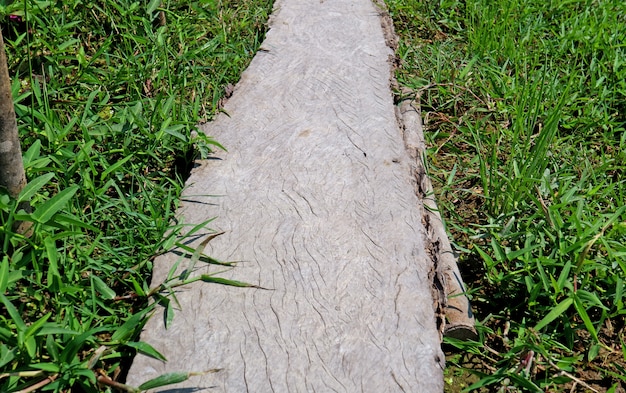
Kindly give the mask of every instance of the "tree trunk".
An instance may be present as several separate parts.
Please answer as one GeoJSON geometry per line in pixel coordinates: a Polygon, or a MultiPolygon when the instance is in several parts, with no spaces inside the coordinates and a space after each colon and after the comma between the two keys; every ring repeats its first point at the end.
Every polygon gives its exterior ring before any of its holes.
{"type": "Polygon", "coordinates": [[[2,34],[0,29],[0,187],[6,188],[11,196],[16,198],[27,183],[22,159],[21,145],[19,139],[11,89],[11,82],[8,71],[7,61],[2,34]]]}
{"type": "MultiPolygon", "coordinates": [[[[22,154],[17,125],[7,61],[2,33],[0,28],[0,188],[6,188],[12,198],[17,198],[23,188],[26,186],[27,182],[23,163],[22,154]]],[[[13,223],[13,230],[28,237],[32,235],[31,227],[33,223],[24,221],[17,221],[13,223]]],[[[19,208],[31,212],[30,201],[24,201],[20,203],[19,208]]]]}

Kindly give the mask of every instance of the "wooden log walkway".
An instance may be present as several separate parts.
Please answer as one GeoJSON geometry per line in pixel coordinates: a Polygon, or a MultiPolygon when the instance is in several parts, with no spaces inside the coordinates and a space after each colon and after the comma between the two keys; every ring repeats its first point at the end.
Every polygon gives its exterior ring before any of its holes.
{"type": "MultiPolygon", "coordinates": [[[[258,285],[267,289],[239,288],[197,282],[176,292],[181,306],[168,330],[164,328],[162,311],[148,321],[141,338],[169,358],[166,363],[138,354],[131,368],[127,382],[135,386],[164,372],[218,369],[222,371],[188,379],[185,383],[159,391],[179,392],[442,392],[444,359],[440,344],[443,327],[442,269],[436,259],[431,225],[421,192],[419,142],[398,116],[391,89],[393,81],[393,33],[383,8],[369,0],[277,0],[266,39],[219,116],[203,129],[228,149],[201,163],[191,174],[179,214],[185,223],[197,223],[216,217],[209,227],[225,233],[210,242],[205,253],[223,261],[241,261],[231,270],[205,265],[196,274],[221,272],[218,276],[258,285]]],[[[175,250],[155,260],[153,284],[161,283],[180,256],[175,250]]]]}

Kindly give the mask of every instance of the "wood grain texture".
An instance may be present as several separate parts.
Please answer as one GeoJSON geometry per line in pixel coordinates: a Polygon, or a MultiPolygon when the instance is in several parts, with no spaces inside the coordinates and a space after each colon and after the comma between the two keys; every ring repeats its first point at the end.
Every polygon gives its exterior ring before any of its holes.
{"type": "MultiPolygon", "coordinates": [[[[180,217],[192,224],[217,216],[211,227],[226,233],[210,242],[206,253],[218,259],[242,262],[220,276],[260,285],[268,290],[228,287],[201,283],[182,288],[177,295],[182,307],[168,330],[164,330],[160,312],[148,322],[141,338],[163,353],[170,360],[165,363],[137,355],[127,381],[135,385],[160,374],[179,370],[200,371],[219,367],[223,371],[191,379],[177,388],[161,389],[170,392],[443,392],[443,360],[431,296],[433,264],[424,249],[423,206],[415,192],[411,157],[407,154],[394,110],[388,58],[393,53],[385,44],[378,7],[368,0],[281,0],[277,4],[266,39],[224,108],[225,112],[204,128],[229,150],[201,164],[189,178],[180,217]]],[[[153,284],[160,282],[179,257],[174,252],[156,259],[153,284]]],[[[197,273],[216,272],[222,269],[211,267],[197,273]]]]}

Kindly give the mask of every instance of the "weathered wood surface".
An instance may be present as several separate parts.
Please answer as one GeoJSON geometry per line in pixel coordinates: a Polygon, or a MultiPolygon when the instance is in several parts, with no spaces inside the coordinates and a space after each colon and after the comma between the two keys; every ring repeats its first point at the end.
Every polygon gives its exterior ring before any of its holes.
{"type": "MultiPolygon", "coordinates": [[[[226,233],[210,242],[206,253],[222,260],[242,262],[220,276],[260,285],[268,290],[230,287],[200,283],[181,288],[177,295],[182,307],[169,329],[165,330],[160,312],[148,322],[141,338],[166,355],[169,361],[165,363],[138,355],[130,371],[127,383],[135,385],[168,371],[198,371],[220,368],[220,372],[190,379],[179,388],[161,389],[170,392],[332,392],[439,392],[443,390],[443,359],[433,297],[433,277],[437,270],[425,249],[424,207],[416,192],[415,161],[406,150],[401,128],[396,119],[390,85],[391,67],[387,58],[394,53],[385,43],[379,8],[368,0],[280,0],[277,4],[265,42],[226,104],[226,111],[205,127],[207,132],[228,148],[193,171],[180,214],[186,223],[197,223],[216,216],[210,227],[226,233]]],[[[160,282],[180,256],[173,252],[156,259],[153,284],[160,282]]],[[[197,274],[223,270],[210,266],[197,274]]]]}
{"type": "Polygon", "coordinates": [[[438,326],[443,326],[443,334],[448,337],[464,340],[476,340],[478,336],[475,327],[475,321],[469,300],[465,295],[465,289],[457,263],[457,258],[448,239],[444,224],[440,214],[435,200],[433,188],[424,166],[426,158],[426,150],[419,104],[411,99],[412,92],[406,91],[402,93],[408,98],[401,101],[396,108],[398,118],[400,122],[406,150],[409,155],[415,162],[414,173],[416,193],[424,205],[422,222],[426,231],[425,242],[425,247],[434,267],[434,293],[435,303],[438,307],[436,314],[438,326]]]}

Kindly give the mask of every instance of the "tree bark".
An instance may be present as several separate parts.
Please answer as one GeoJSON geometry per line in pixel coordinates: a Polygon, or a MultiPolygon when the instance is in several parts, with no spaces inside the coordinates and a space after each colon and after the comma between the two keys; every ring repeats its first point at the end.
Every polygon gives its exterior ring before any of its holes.
{"type": "Polygon", "coordinates": [[[11,196],[16,198],[27,183],[22,159],[22,155],[11,89],[11,82],[8,71],[7,61],[2,33],[0,28],[0,187],[6,188],[11,196]]]}
{"type": "MultiPolygon", "coordinates": [[[[23,162],[21,147],[15,113],[11,85],[11,81],[8,71],[8,66],[3,38],[1,28],[0,31],[0,188],[6,188],[11,197],[17,198],[27,183],[23,162]]],[[[14,231],[28,237],[32,236],[32,223],[27,221],[15,221],[12,227],[14,231]]],[[[29,201],[22,201],[18,207],[30,213],[31,209],[29,201]]]]}

